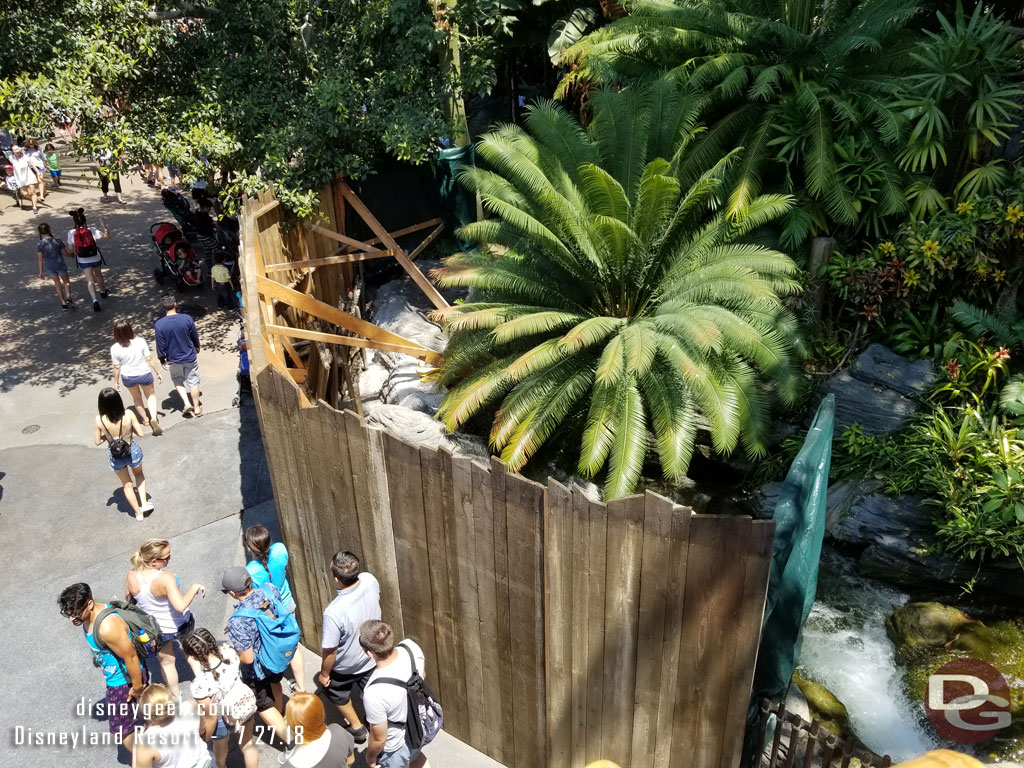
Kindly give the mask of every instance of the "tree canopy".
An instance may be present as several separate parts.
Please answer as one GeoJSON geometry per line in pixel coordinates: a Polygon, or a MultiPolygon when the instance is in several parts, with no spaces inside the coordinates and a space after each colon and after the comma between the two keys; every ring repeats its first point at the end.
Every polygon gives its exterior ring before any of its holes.
{"type": "MultiPolygon", "coordinates": [[[[188,172],[196,169],[200,154],[232,172],[242,188],[258,183],[256,175],[277,183],[279,196],[300,212],[309,205],[310,194],[335,173],[360,176],[386,156],[418,162],[451,133],[445,121],[445,96],[458,85],[441,64],[442,50],[460,17],[422,0],[211,0],[152,5],[142,0],[29,0],[7,10],[0,38],[0,115],[8,126],[29,136],[47,133],[62,112],[77,122],[81,150],[109,147],[125,161],[170,160],[188,172]]],[[[485,46],[472,47],[467,59],[474,89],[489,80],[485,46]]],[[[475,1],[460,11],[464,16],[483,11],[475,1]]]]}

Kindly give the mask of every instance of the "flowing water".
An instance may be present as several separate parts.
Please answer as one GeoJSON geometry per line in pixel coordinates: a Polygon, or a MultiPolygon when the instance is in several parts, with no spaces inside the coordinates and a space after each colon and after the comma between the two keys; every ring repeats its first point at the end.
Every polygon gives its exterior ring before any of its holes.
{"type": "Polygon", "coordinates": [[[916,756],[940,745],[920,719],[922,713],[905,692],[900,668],[895,664],[893,648],[885,633],[885,619],[894,609],[907,601],[908,596],[879,582],[857,576],[853,562],[826,547],[822,555],[816,600],[803,634],[800,668],[804,676],[825,686],[847,707],[853,730],[867,747],[879,754],[889,754],[896,762],[916,756]]]}

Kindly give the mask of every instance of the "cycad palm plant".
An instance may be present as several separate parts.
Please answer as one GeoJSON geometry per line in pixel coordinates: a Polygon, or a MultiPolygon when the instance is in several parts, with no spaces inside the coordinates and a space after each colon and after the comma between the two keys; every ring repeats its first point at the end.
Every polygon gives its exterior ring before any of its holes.
{"type": "Polygon", "coordinates": [[[788,218],[784,235],[791,244],[802,240],[815,229],[827,228],[829,220],[846,225],[855,224],[867,208],[889,214],[904,211],[906,179],[896,160],[905,134],[898,104],[900,81],[894,74],[908,65],[908,49],[900,31],[917,10],[919,0],[634,0],[627,4],[629,15],[591,34],[566,51],[563,60],[573,65],[558,93],[577,82],[631,83],[667,73],[705,98],[709,126],[681,170],[688,183],[708,161],[736,147],[743,147],[731,186],[729,212],[736,216],[760,192],[764,176],[802,200],[788,218]],[[836,148],[855,147],[858,160],[852,167],[836,148]]]}
{"type": "Polygon", "coordinates": [[[775,381],[784,400],[794,396],[795,322],[780,298],[798,291],[795,265],[787,256],[743,238],[790,207],[784,196],[757,196],[734,219],[715,209],[728,156],[704,172],[689,188],[677,178],[695,132],[695,107],[668,82],[648,88],[598,92],[592,99],[593,118],[586,130],[560,107],[543,101],[528,111],[527,131],[508,125],[482,138],[477,153],[487,167],[465,170],[463,178],[495,217],[463,227],[462,237],[483,246],[479,252],[455,254],[435,275],[443,285],[470,287],[471,300],[436,313],[450,337],[439,382],[449,387],[438,416],[453,430],[481,411],[495,409],[489,441],[512,469],[519,469],[556,432],[579,439],[579,471],[590,478],[604,472],[606,497],[624,496],[636,487],[652,430],[664,476],[679,479],[689,467],[700,412],[707,419],[714,448],[727,453],[740,441],[751,455],[763,451],[769,422],[764,379],[775,381]]]}

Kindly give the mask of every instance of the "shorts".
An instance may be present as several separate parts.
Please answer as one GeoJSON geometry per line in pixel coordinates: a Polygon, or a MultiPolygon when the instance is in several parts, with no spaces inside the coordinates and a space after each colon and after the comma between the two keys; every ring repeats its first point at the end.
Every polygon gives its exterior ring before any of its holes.
{"type": "Polygon", "coordinates": [[[161,633],[160,642],[161,647],[167,643],[175,640],[179,640],[185,635],[192,631],[195,627],[195,618],[190,614],[188,619],[172,633],[161,633]]]}
{"type": "Polygon", "coordinates": [[[130,388],[137,386],[144,386],[153,385],[154,381],[153,373],[148,373],[140,376],[129,376],[122,374],[121,379],[125,387],[130,388]]]}
{"type": "Polygon", "coordinates": [[[76,263],[82,271],[94,268],[99,268],[103,265],[102,258],[96,258],[95,260],[83,261],[76,258],[76,263]]]}
{"type": "Polygon", "coordinates": [[[61,178],[62,172],[61,170],[52,170],[52,168],[49,172],[52,179],[57,180],[61,178]]]}
{"type": "Polygon", "coordinates": [[[67,264],[63,261],[57,262],[52,262],[44,259],[44,271],[47,276],[60,275],[68,276],[67,264]]]}
{"type": "Polygon", "coordinates": [[[226,738],[231,734],[235,727],[229,725],[223,717],[219,716],[218,715],[215,730],[211,737],[214,741],[226,738]]]}
{"type": "Polygon", "coordinates": [[[137,703],[129,700],[129,693],[131,689],[131,683],[107,688],[104,710],[107,714],[109,731],[116,736],[120,734],[122,739],[132,734],[135,728],[142,725],[142,721],[137,703]]]}
{"type": "Polygon", "coordinates": [[[276,683],[279,684],[283,678],[283,673],[268,673],[262,680],[243,680],[253,691],[255,695],[257,712],[261,712],[276,707],[273,694],[272,685],[276,683]]]}
{"type": "Polygon", "coordinates": [[[138,467],[142,464],[143,458],[142,450],[138,443],[134,441],[131,444],[130,458],[116,459],[108,453],[110,466],[115,472],[130,467],[138,467]]]}
{"type": "Polygon", "coordinates": [[[378,757],[377,761],[379,768],[408,768],[411,762],[420,756],[420,749],[411,750],[407,743],[403,743],[399,749],[391,752],[381,752],[378,757]]]}
{"type": "Polygon", "coordinates": [[[190,387],[199,387],[201,380],[197,361],[186,363],[169,363],[169,368],[171,379],[175,386],[184,385],[190,387]]]}
{"type": "Polygon", "coordinates": [[[328,700],[337,705],[347,704],[351,699],[351,695],[354,688],[358,688],[361,698],[370,677],[375,668],[371,668],[365,672],[353,675],[338,674],[332,670],[329,685],[324,688],[325,695],[328,700]]]}

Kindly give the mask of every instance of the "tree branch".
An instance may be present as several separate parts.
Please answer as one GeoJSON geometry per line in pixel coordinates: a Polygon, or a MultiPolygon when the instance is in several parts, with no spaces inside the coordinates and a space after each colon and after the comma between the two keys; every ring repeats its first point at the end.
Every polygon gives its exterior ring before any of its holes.
{"type": "Polygon", "coordinates": [[[147,20],[156,22],[186,18],[206,18],[218,13],[216,8],[192,5],[193,4],[184,4],[175,8],[161,11],[155,10],[147,10],[146,15],[147,20]]]}

